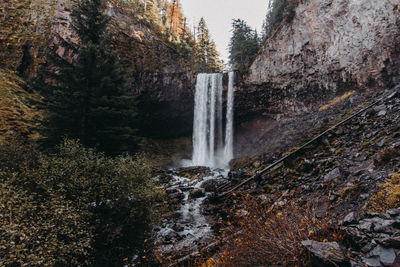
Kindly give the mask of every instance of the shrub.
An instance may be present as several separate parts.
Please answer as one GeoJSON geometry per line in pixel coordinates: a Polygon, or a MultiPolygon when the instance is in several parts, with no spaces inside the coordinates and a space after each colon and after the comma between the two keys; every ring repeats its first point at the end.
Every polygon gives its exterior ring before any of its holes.
{"type": "Polygon", "coordinates": [[[308,257],[301,243],[304,240],[310,239],[324,242],[334,240],[338,240],[342,238],[340,230],[336,230],[332,235],[331,228],[330,219],[328,215],[323,219],[317,219],[314,209],[309,205],[302,206],[290,201],[282,210],[272,209],[270,205],[261,203],[256,199],[248,199],[245,209],[237,212],[240,231],[232,234],[235,231],[227,231],[224,238],[226,242],[224,250],[221,254],[221,264],[225,266],[273,266],[277,265],[290,266],[301,266],[308,262],[308,257]]]}
{"type": "Polygon", "coordinates": [[[16,262],[21,264],[37,262],[38,265],[52,265],[69,266],[84,265],[109,266],[122,265],[123,259],[131,257],[134,250],[140,247],[147,232],[151,227],[153,207],[156,197],[151,176],[151,167],[139,156],[133,157],[126,155],[114,158],[108,157],[91,149],[84,148],[77,141],[65,140],[52,154],[41,153],[16,143],[0,147],[0,180],[2,181],[0,203],[2,222],[0,230],[2,253],[0,257],[0,265],[16,262]]]}
{"type": "Polygon", "coordinates": [[[61,196],[52,194],[45,196],[26,191],[18,186],[14,185],[16,177],[7,177],[1,176],[0,193],[0,266],[20,266],[28,264],[32,266],[66,266],[89,265],[91,261],[90,255],[92,251],[91,242],[92,236],[89,225],[88,217],[88,213],[78,209],[74,203],[65,199],[61,196]]]}
{"type": "Polygon", "coordinates": [[[374,158],[373,157],[374,165],[377,167],[381,166],[387,163],[392,159],[399,155],[399,153],[397,149],[395,148],[383,148],[379,153],[378,152],[374,158]]]}
{"type": "Polygon", "coordinates": [[[366,210],[373,212],[384,212],[390,209],[400,207],[400,174],[396,173],[392,173],[390,178],[388,178],[384,184],[378,185],[381,189],[375,194],[369,200],[366,205],[366,210]]]}

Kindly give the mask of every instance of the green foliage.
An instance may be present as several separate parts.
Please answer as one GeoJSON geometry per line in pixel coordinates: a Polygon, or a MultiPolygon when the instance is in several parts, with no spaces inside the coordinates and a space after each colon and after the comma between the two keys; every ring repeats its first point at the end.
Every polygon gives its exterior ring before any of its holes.
{"type": "Polygon", "coordinates": [[[197,71],[205,73],[210,72],[222,72],[222,64],[218,57],[219,57],[214,41],[210,39],[209,31],[204,18],[201,18],[198,25],[197,30],[197,43],[195,51],[196,58],[197,64],[197,71]]]}
{"type": "Polygon", "coordinates": [[[28,146],[15,143],[0,147],[0,214],[2,218],[0,226],[0,265],[11,263],[68,266],[122,266],[124,258],[130,258],[134,250],[141,247],[145,236],[151,227],[153,207],[157,198],[151,178],[151,168],[142,157],[120,156],[113,159],[91,149],[86,149],[76,141],[66,140],[51,154],[43,154],[28,146]]]}
{"type": "Polygon", "coordinates": [[[59,45],[54,46],[48,56],[49,63],[42,79],[41,92],[49,101],[47,107],[50,113],[44,133],[47,144],[53,145],[59,142],[63,136],[80,139],[84,145],[92,147],[96,146],[110,154],[116,154],[126,151],[133,151],[136,146],[134,134],[135,99],[127,94],[125,75],[115,55],[107,52],[106,47],[107,26],[110,18],[103,14],[105,7],[102,0],[86,0],[80,2],[72,13],[72,28],[79,38],[80,44],[59,37],[59,45]],[[69,52],[61,53],[64,49],[69,52]]]}
{"type": "Polygon", "coordinates": [[[272,36],[275,31],[284,23],[291,23],[296,13],[295,8],[296,10],[297,4],[297,0],[274,0],[271,2],[269,11],[267,14],[266,19],[264,23],[264,40],[272,36]]]}
{"type": "Polygon", "coordinates": [[[231,66],[234,70],[238,70],[240,73],[245,74],[247,73],[249,67],[257,55],[260,48],[260,41],[258,37],[257,32],[253,30],[247,25],[245,21],[238,19],[234,19],[232,25],[233,29],[232,30],[233,34],[230,41],[229,47],[230,51],[230,55],[229,57],[231,66]]]}

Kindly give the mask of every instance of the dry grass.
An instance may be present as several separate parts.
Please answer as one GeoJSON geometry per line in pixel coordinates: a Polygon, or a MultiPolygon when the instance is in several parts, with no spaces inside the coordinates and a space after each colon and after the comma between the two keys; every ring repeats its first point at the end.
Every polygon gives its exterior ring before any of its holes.
{"type": "Polygon", "coordinates": [[[241,210],[237,212],[240,230],[239,234],[232,234],[234,230],[226,231],[225,236],[226,244],[220,256],[220,260],[213,266],[272,266],[276,265],[283,266],[306,266],[309,262],[309,257],[302,245],[301,242],[308,239],[315,240],[322,242],[337,241],[343,238],[341,231],[337,228],[332,233],[331,216],[327,213],[324,219],[318,219],[314,208],[309,205],[299,205],[294,202],[289,202],[283,209],[271,209],[270,205],[259,203],[260,201],[256,199],[248,199],[246,206],[246,210],[241,210]]]}
{"type": "Polygon", "coordinates": [[[356,92],[353,91],[349,91],[351,92],[347,92],[341,96],[339,96],[335,98],[326,104],[320,107],[319,110],[319,111],[323,111],[328,109],[329,108],[338,104],[346,100],[356,92]]]}
{"type": "Polygon", "coordinates": [[[366,205],[366,210],[373,212],[384,212],[390,209],[400,207],[400,174],[396,173],[392,173],[390,178],[388,178],[384,184],[378,186],[382,189],[373,195],[366,205]]]}
{"type": "Polygon", "coordinates": [[[6,138],[10,136],[21,135],[27,136],[32,139],[38,138],[38,134],[34,131],[32,129],[36,127],[42,119],[43,114],[40,112],[34,104],[35,101],[40,101],[38,96],[23,89],[26,86],[24,81],[11,72],[0,69],[0,144],[4,142],[6,138]]]}
{"type": "Polygon", "coordinates": [[[388,149],[390,148],[384,148],[373,158],[374,164],[377,167],[381,166],[387,163],[392,159],[398,156],[399,154],[398,150],[394,148],[388,149]]]}

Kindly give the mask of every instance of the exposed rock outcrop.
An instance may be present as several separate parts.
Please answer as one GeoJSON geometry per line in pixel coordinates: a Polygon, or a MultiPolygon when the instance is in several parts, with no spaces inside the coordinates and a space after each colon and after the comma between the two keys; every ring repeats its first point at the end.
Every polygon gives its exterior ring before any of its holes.
{"type": "Polygon", "coordinates": [[[380,1],[370,0],[302,0],[298,5],[293,23],[283,25],[266,43],[250,68],[250,74],[237,93],[236,110],[239,110],[238,117],[243,120],[250,116],[271,116],[275,118],[283,114],[287,115],[300,114],[311,109],[322,102],[344,91],[355,89],[378,88],[384,88],[392,86],[400,81],[400,11],[398,0],[384,0],[380,1]]]}
{"type": "MultiPolygon", "coordinates": [[[[155,26],[148,22],[135,17],[134,11],[127,8],[114,1],[107,0],[107,14],[111,17],[110,28],[112,36],[109,41],[110,48],[120,56],[130,84],[130,89],[138,98],[138,125],[141,135],[151,137],[168,137],[187,136],[191,134],[193,117],[195,76],[189,61],[184,54],[176,44],[169,43],[161,33],[154,29],[155,26]]],[[[50,29],[46,38],[48,43],[57,43],[57,35],[65,39],[78,43],[78,39],[70,27],[71,22],[72,0],[57,1],[54,6],[49,7],[41,19],[52,19],[45,25],[50,29]]],[[[21,65],[31,64],[25,67],[22,74],[27,77],[35,77],[37,73],[39,64],[45,61],[44,42],[30,46],[29,52],[21,65]]],[[[72,60],[72,52],[60,46],[56,52],[68,60],[72,60]]]]}

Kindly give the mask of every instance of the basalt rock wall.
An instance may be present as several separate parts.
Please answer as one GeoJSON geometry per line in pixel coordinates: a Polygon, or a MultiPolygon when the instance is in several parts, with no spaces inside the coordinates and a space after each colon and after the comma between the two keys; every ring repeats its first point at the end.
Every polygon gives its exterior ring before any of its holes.
{"type": "Polygon", "coordinates": [[[268,40],[250,68],[249,75],[239,87],[236,94],[236,115],[239,122],[255,116],[265,116],[274,118],[297,115],[311,110],[334,96],[350,90],[377,90],[390,87],[400,82],[400,0],[304,0],[299,2],[294,19],[290,24],[285,24],[268,40]]]}

